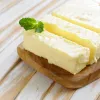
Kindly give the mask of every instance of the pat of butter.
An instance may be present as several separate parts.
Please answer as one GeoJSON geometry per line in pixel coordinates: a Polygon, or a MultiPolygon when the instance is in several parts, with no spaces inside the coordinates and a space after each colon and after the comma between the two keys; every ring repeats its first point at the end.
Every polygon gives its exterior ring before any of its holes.
{"type": "Polygon", "coordinates": [[[97,61],[100,57],[100,35],[95,32],[89,30],[79,26],[63,20],[54,16],[50,15],[47,15],[43,17],[42,20],[44,23],[44,25],[47,31],[48,30],[50,32],[54,33],[58,35],[68,39],[72,41],[77,43],[78,44],[83,45],[81,46],[88,47],[90,50],[90,57],[89,64],[91,64],[97,61]]]}
{"type": "Polygon", "coordinates": [[[80,7],[82,6],[72,4],[71,6],[71,4],[69,5],[65,4],[63,5],[54,11],[53,11],[52,15],[56,16],[57,17],[61,18],[65,20],[78,25],[91,30],[96,32],[100,34],[100,9],[91,8],[90,6],[90,8],[88,7],[84,8],[86,7],[80,7]]]}
{"type": "Polygon", "coordinates": [[[73,74],[75,74],[79,72],[84,68],[85,68],[88,61],[89,61],[89,57],[90,53],[89,49],[81,46],[75,43],[61,37],[46,31],[45,31],[41,33],[36,33],[32,30],[30,31],[25,31],[24,34],[24,40],[23,45],[25,49],[39,56],[47,59],[50,64],[53,64],[58,66],[68,71],[73,74]]]}

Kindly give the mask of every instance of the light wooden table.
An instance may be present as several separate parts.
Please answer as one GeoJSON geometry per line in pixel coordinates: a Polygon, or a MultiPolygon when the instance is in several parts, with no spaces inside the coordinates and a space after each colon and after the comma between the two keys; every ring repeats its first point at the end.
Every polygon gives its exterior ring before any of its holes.
{"type": "Polygon", "coordinates": [[[22,27],[21,29],[18,23],[19,19],[22,17],[30,16],[31,17],[39,18],[45,14],[50,12],[55,8],[66,2],[69,4],[70,3],[74,3],[78,5],[80,5],[80,4],[85,7],[87,6],[91,7],[95,7],[96,9],[100,9],[100,0],[0,0],[0,100],[100,100],[100,79],[99,79],[96,81],[83,88],[77,90],[73,90],[67,89],[56,83],[52,80],[40,73],[31,68],[26,64],[18,57],[16,49],[18,45],[22,42],[23,38],[21,32],[22,34],[22,27]]]}

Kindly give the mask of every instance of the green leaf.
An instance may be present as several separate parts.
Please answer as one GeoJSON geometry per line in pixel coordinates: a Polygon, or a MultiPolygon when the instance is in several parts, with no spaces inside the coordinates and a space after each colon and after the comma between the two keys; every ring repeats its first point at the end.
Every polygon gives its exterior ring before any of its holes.
{"type": "Polygon", "coordinates": [[[35,31],[36,32],[41,33],[43,31],[44,25],[41,21],[37,21],[33,18],[23,18],[19,21],[19,25],[20,24],[22,28],[23,26],[25,30],[29,30],[34,29],[35,31]]]}
{"type": "Polygon", "coordinates": [[[43,30],[44,25],[40,20],[37,24],[35,31],[36,32],[41,33],[43,30]]]}

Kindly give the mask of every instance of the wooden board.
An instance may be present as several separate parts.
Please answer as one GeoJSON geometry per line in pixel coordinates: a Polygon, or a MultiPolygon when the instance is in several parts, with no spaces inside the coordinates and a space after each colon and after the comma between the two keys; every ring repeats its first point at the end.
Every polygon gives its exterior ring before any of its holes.
{"type": "Polygon", "coordinates": [[[28,64],[34,68],[38,71],[44,74],[55,81],[63,85],[64,87],[69,88],[73,88],[73,89],[82,87],[92,82],[100,77],[100,61],[97,62],[97,63],[90,66],[88,66],[83,70],[79,73],[75,75],[73,75],[65,70],[55,65],[51,64],[49,64],[47,60],[34,54],[29,52],[30,51],[26,51],[23,47],[22,45],[23,44],[19,45],[18,49],[18,53],[21,58],[22,59],[28,64]]]}

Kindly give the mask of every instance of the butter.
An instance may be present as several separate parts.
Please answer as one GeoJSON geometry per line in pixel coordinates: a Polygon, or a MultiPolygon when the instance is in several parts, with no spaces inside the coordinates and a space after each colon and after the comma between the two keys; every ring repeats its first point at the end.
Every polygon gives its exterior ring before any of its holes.
{"type": "Polygon", "coordinates": [[[69,4],[71,5],[65,4],[63,5],[59,8],[58,8],[54,11],[53,11],[52,15],[53,15],[60,18],[70,22],[78,25],[91,30],[96,32],[100,34],[100,9],[96,9],[91,7],[86,7],[86,8],[82,6],[82,7],[79,5],[69,4]]]}
{"type": "Polygon", "coordinates": [[[63,20],[54,16],[48,15],[47,15],[43,17],[42,20],[44,23],[44,25],[47,31],[48,30],[50,32],[54,33],[58,35],[68,39],[74,42],[76,42],[76,43],[81,45],[90,49],[90,59],[88,63],[89,64],[93,64],[91,63],[97,62],[97,61],[100,57],[100,35],[95,32],[89,30],[79,26],[63,20]]]}
{"type": "Polygon", "coordinates": [[[24,38],[23,45],[25,49],[33,53],[34,53],[34,54],[47,59],[50,64],[53,64],[58,66],[68,71],[73,74],[75,74],[79,72],[84,68],[85,68],[88,61],[89,61],[89,57],[90,53],[89,49],[81,46],[75,43],[61,37],[46,31],[44,31],[41,33],[36,33],[32,30],[28,31],[25,31],[24,34],[24,38]]]}

